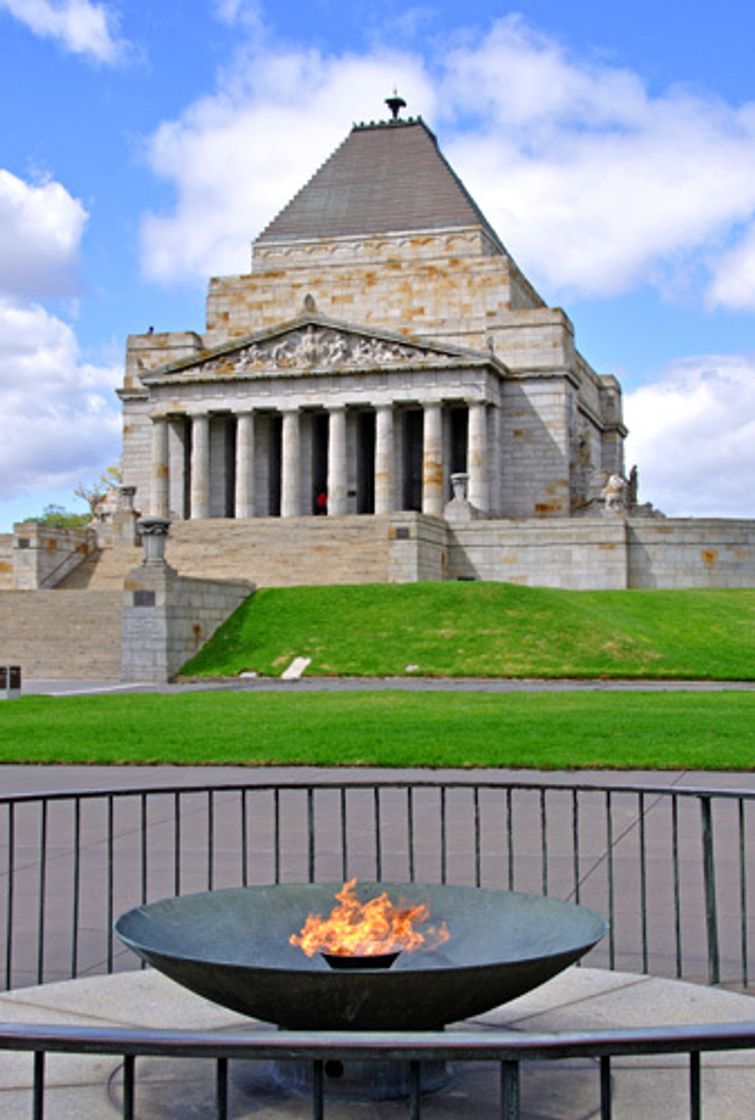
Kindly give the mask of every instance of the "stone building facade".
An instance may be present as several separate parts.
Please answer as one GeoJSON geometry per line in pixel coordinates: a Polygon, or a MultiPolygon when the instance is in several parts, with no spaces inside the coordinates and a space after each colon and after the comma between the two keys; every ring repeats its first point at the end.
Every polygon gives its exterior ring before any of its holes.
{"type": "Polygon", "coordinates": [[[258,585],[483,578],[570,588],[755,586],[755,521],[670,519],[637,501],[637,471],[625,471],[621,387],[615,378],[595,372],[575,347],[573,326],[562,309],[548,307],[529,283],[439,150],[435,137],[420,118],[356,125],[339,147],[253,243],[250,273],[210,280],[205,331],[132,335],[128,341],[123,399],[123,471],[136,511],[170,519],[169,561],[185,576],[253,580],[258,585]]]}
{"type": "Polygon", "coordinates": [[[130,336],[124,389],[124,481],[136,487],[136,504],[143,512],[183,519],[366,515],[410,510],[441,517],[452,496],[451,475],[465,475],[471,515],[504,519],[572,517],[593,507],[607,476],[624,474],[621,390],[615,377],[597,375],[576,349],[572,324],[561,309],[548,307],[527,281],[440,152],[435,137],[420,118],[356,126],[341,146],[254,242],[251,273],[210,280],[206,331],[130,336]]]}

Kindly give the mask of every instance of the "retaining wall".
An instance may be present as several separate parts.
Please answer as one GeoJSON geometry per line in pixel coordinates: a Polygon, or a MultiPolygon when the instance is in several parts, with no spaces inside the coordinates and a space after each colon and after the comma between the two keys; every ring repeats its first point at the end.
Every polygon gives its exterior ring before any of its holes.
{"type": "Polygon", "coordinates": [[[163,682],[173,678],[187,660],[195,654],[229,615],[254,591],[254,585],[247,581],[224,581],[181,578],[168,564],[147,562],[129,572],[125,582],[123,596],[123,637],[121,675],[125,681],[163,682]]]}

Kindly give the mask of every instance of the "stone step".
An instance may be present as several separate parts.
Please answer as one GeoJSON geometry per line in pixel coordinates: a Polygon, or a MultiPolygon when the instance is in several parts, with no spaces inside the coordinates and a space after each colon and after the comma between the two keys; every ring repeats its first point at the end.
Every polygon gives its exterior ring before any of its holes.
{"type": "Polygon", "coordinates": [[[142,558],[142,548],[120,545],[113,548],[105,548],[89,556],[56,586],[58,590],[102,589],[121,590],[126,571],[138,565],[142,558]]]}
{"type": "MultiPolygon", "coordinates": [[[[247,579],[262,587],[379,582],[388,581],[388,518],[348,516],[336,518],[304,517],[300,518],[210,519],[199,521],[177,521],[172,523],[166,551],[167,561],[182,575],[200,578],[247,579]]],[[[141,548],[116,545],[88,558],[59,585],[59,589],[117,589],[122,587],[126,573],[142,561],[141,548]]]]}
{"type": "Polygon", "coordinates": [[[182,574],[199,576],[210,574],[224,578],[247,578],[262,586],[318,585],[341,583],[386,582],[388,577],[388,519],[377,517],[353,517],[337,518],[264,518],[241,521],[215,519],[198,522],[177,522],[172,525],[167,550],[168,561],[182,574]]]}
{"type": "Polygon", "coordinates": [[[122,591],[87,590],[62,592],[56,589],[37,591],[0,591],[0,663],[21,665],[23,676],[56,679],[119,679],[121,669],[122,591]]]}

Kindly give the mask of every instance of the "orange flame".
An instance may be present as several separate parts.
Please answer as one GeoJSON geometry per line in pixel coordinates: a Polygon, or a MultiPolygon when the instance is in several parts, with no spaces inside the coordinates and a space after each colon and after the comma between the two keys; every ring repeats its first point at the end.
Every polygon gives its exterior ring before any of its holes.
{"type": "Polygon", "coordinates": [[[346,956],[374,956],[401,950],[414,950],[420,947],[431,949],[448,940],[450,936],[445,922],[421,932],[415,927],[427,921],[430,912],[425,903],[401,908],[394,906],[386,892],[362,904],[353,892],[358,880],[352,879],[334,896],[339,903],[325,920],[318,914],[309,914],[299,935],[293,933],[289,939],[290,944],[300,947],[309,958],[319,951],[346,956]]]}

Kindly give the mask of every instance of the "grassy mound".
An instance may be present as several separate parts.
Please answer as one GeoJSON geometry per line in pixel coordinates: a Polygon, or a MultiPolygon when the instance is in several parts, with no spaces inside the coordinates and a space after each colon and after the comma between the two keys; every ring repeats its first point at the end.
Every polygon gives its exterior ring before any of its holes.
{"type": "Polygon", "coordinates": [[[244,670],[277,677],[296,656],[312,658],[307,675],[399,676],[409,674],[432,676],[589,677],[755,679],[755,590],[633,591],[576,592],[493,583],[446,583],[312,587],[260,590],[231,617],[202,651],[183,668],[184,676],[235,676],[244,670]]]}

